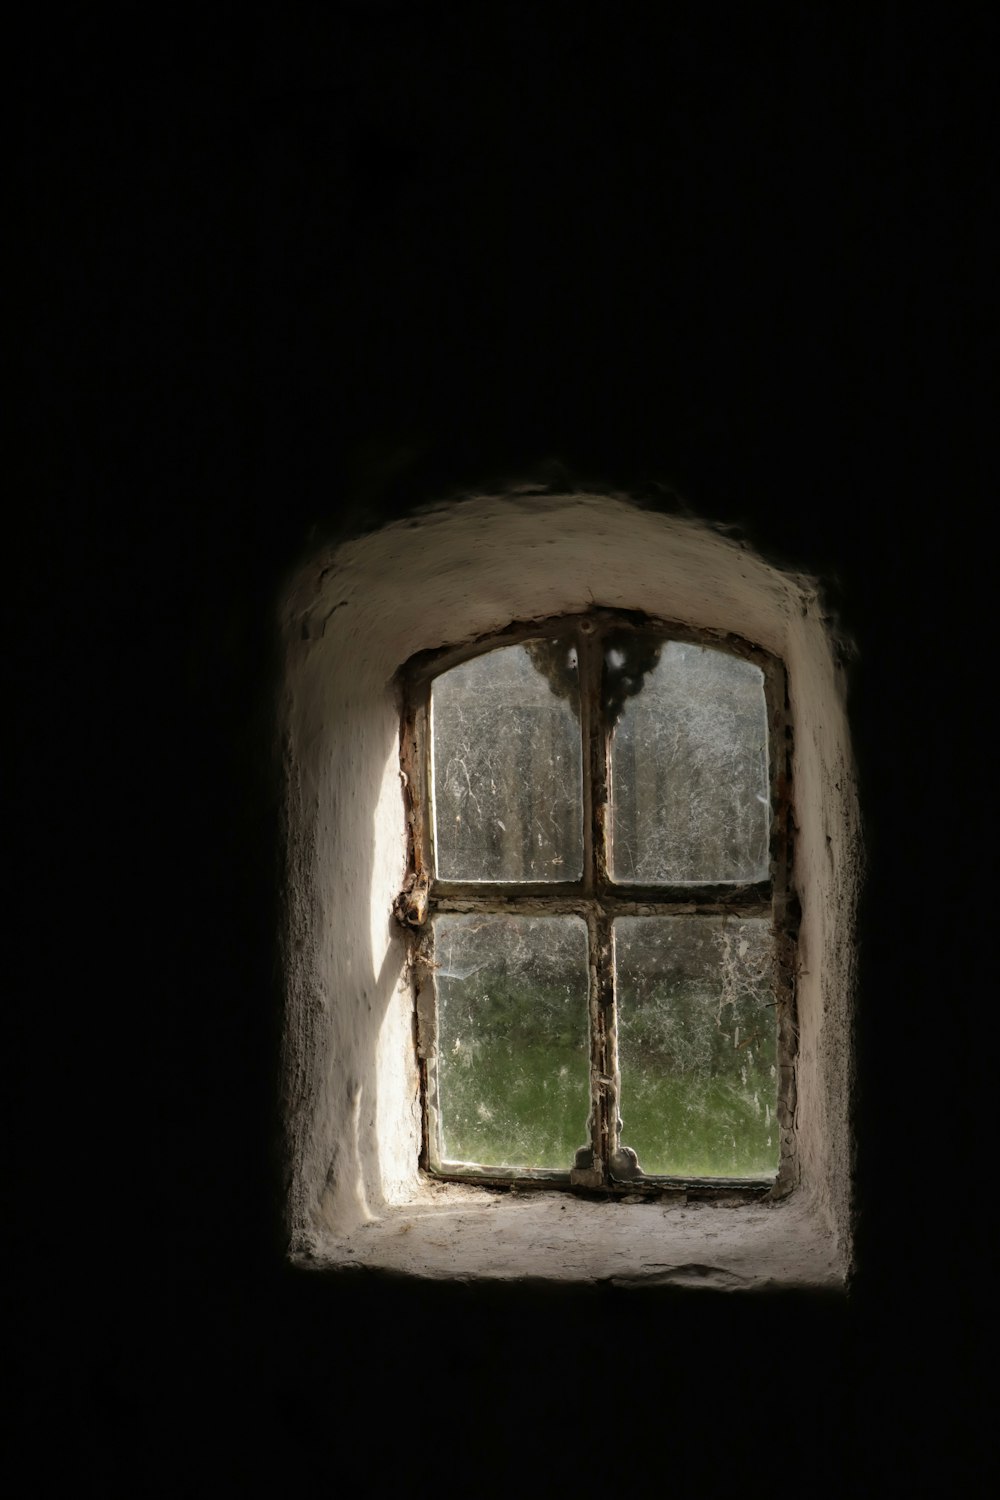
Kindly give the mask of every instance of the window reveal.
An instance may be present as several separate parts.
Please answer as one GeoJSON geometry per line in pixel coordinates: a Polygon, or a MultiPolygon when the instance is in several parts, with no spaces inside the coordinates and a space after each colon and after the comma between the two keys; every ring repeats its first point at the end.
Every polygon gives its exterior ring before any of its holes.
{"type": "Polygon", "coordinates": [[[780,662],[744,642],[605,611],[512,629],[486,643],[417,660],[406,671],[403,756],[412,843],[411,875],[396,910],[415,934],[419,1044],[424,1084],[424,1165],[435,1174],[467,1180],[534,1180],[632,1191],[684,1182],[765,1190],[791,1179],[793,1042],[786,830],[787,764],[784,681],[780,662]]]}

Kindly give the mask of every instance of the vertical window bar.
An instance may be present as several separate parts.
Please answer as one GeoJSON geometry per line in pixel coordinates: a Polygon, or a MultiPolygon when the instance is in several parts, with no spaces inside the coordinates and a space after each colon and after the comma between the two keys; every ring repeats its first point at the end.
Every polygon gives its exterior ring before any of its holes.
{"type": "MultiPolygon", "coordinates": [[[[581,1185],[604,1186],[609,1182],[612,1158],[618,1147],[617,1064],[610,918],[597,906],[588,921],[591,979],[591,1078],[592,1100],[590,1161],[585,1168],[579,1153],[573,1179],[581,1185]]],[[[608,866],[608,731],[601,705],[603,673],[603,640],[592,620],[582,619],[578,628],[578,660],[581,697],[581,730],[583,738],[585,825],[585,891],[593,898],[606,883],[608,866]]]]}

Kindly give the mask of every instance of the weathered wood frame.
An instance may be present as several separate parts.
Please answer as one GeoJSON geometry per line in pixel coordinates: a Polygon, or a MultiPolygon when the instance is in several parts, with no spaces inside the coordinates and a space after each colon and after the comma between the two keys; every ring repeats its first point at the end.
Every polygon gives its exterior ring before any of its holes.
{"type": "Polygon", "coordinates": [[[614,1194],[783,1195],[797,1182],[795,1128],[797,1031],[794,988],[798,904],[793,895],[790,802],[791,737],[785,668],[778,658],[742,638],[636,613],[596,609],[583,614],[515,623],[500,633],[412,658],[398,674],[402,700],[401,763],[407,812],[408,876],[395,913],[410,935],[423,1115],[422,1168],[441,1179],[494,1185],[547,1186],[614,1194]],[[698,1178],[641,1174],[634,1153],[620,1139],[617,1021],[613,979],[612,923],[617,916],[676,914],[770,918],[776,954],[779,1162],[775,1178],[698,1178]],[[442,1162],[437,1147],[439,1136],[436,1090],[437,1018],[433,950],[433,917],[436,913],[577,914],[587,922],[589,955],[591,1138],[568,1171],[510,1169],[442,1162]],[[768,879],[754,884],[644,885],[612,881],[609,870],[611,724],[601,709],[603,637],[624,630],[715,647],[753,662],[762,670],[767,711],[771,817],[768,879]],[[584,854],[582,878],[576,881],[502,883],[445,881],[434,878],[430,785],[430,691],[434,679],[460,663],[498,648],[537,638],[560,638],[577,647],[583,756],[584,854]]]}

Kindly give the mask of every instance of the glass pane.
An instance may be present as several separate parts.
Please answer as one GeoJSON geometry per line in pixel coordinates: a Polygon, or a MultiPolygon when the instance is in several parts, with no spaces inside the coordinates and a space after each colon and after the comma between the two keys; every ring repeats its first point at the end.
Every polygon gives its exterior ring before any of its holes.
{"type": "Polygon", "coordinates": [[[644,1173],[663,1175],[757,1177],[774,1175],[778,1162],[776,1013],[774,987],[774,946],[767,919],[673,916],[621,918],[614,923],[615,968],[624,1144],[637,1152],[644,1173]]]}
{"type": "Polygon", "coordinates": [[[577,1148],[588,1142],[589,1086],[588,951],[586,923],[574,916],[549,917],[442,915],[434,923],[438,1029],[437,1096],[442,1161],[525,1168],[570,1169],[577,1148]]]}
{"type": "Polygon", "coordinates": [[[621,882],[693,884],[716,882],[744,883],[768,878],[770,811],[767,753],[767,719],[763,672],[754,664],[719,650],[682,642],[659,642],[649,637],[621,635],[605,643],[605,704],[615,726],[612,742],[612,878],[621,882]]]}
{"type": "Polygon", "coordinates": [[[575,648],[568,641],[537,641],[496,650],[457,666],[433,681],[431,700],[432,784],[436,873],[439,878],[466,881],[562,881],[579,879],[583,861],[581,744],[578,675],[575,648]]]}

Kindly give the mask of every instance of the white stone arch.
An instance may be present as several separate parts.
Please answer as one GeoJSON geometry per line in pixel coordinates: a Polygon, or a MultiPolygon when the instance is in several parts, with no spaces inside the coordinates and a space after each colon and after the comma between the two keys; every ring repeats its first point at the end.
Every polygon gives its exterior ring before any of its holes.
{"type": "MultiPolygon", "coordinates": [[[[793,739],[794,882],[800,901],[796,1128],[800,1185],[782,1208],[782,1242],[803,1241],[801,1280],[842,1280],[850,1259],[851,1026],[854,974],[854,914],[860,877],[860,826],[841,671],[814,579],[781,571],[706,523],[645,508],[620,495],[521,493],[477,496],[427,509],[311,558],[294,579],[282,604],[287,841],[286,1013],[283,1098],[289,1173],[288,1229],[292,1254],[346,1265],[349,1240],[360,1225],[399,1225],[409,1212],[424,1224],[447,1202],[475,1218],[474,1189],[427,1187],[418,1172],[420,1114],[405,947],[391,920],[391,907],[405,874],[404,812],[398,769],[399,710],[394,673],[414,653],[475,639],[521,620],[584,610],[593,604],[634,610],[740,635],[780,657],[786,665],[793,739]]],[[[363,1239],[378,1263],[425,1274],[464,1274],[465,1263],[436,1258],[415,1232],[410,1260],[378,1234],[363,1239]]],[[[728,1213],[736,1257],[752,1241],[751,1218],[728,1213]]],[[[619,1205],[617,1238],[638,1247],[649,1227],[629,1235],[630,1214],[650,1212],[619,1205]]],[[[574,1204],[560,1216],[586,1236],[586,1205],[574,1204]]],[[[597,1235],[589,1266],[598,1275],[604,1253],[597,1235]]],[[[518,1274],[524,1248],[507,1260],[507,1274],[518,1274]]]]}

